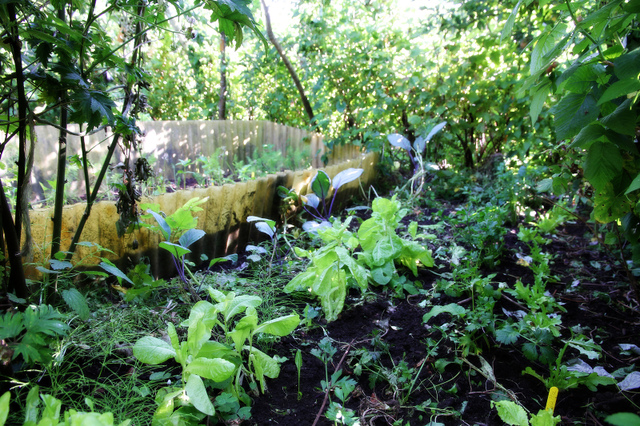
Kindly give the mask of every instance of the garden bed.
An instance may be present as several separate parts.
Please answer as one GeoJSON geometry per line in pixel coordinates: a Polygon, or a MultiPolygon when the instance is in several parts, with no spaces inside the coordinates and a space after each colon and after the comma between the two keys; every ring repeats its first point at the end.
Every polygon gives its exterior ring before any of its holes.
{"type": "MultiPolygon", "coordinates": [[[[254,343],[264,352],[283,361],[278,378],[266,380],[266,393],[255,392],[246,380],[243,385],[251,400],[251,416],[245,421],[227,419],[226,425],[319,425],[342,424],[379,425],[503,425],[493,402],[515,401],[534,415],[545,408],[550,380],[559,365],[576,370],[553,382],[561,388],[554,411],[564,424],[602,425],[607,415],[625,411],[638,412],[640,397],[637,387],[625,385],[623,380],[636,381],[640,333],[637,302],[633,299],[620,260],[594,243],[591,227],[570,216],[560,220],[547,232],[539,231],[538,249],[524,238],[523,230],[536,230],[520,216],[516,222],[503,221],[492,227],[505,205],[487,203],[484,192],[471,202],[466,198],[479,184],[473,183],[459,202],[428,198],[402,203],[409,208],[397,233],[404,235],[412,222],[438,238],[424,240],[436,260],[433,268],[419,268],[415,278],[409,270],[399,269],[413,289],[400,295],[389,287],[371,286],[365,293],[353,288],[347,294],[345,307],[336,320],[328,323],[316,299],[302,293],[284,294],[282,289],[306,267],[283,246],[282,258],[252,262],[244,252],[235,263],[220,263],[197,274],[202,285],[238,295],[258,295],[263,301],[259,311],[261,321],[297,312],[303,322],[289,336],[261,338],[254,343]],[[322,383],[339,370],[332,382],[350,383],[344,404],[332,384],[328,397],[322,383]],[[540,275],[541,259],[548,259],[544,294],[534,294],[540,275]],[[584,374],[585,369],[598,367],[615,377],[605,384],[603,376],[584,374]],[[520,330],[517,316],[543,311],[520,330]],[[525,295],[513,293],[520,284],[530,290],[525,295]],[[555,321],[551,326],[534,323],[545,318],[555,321]],[[302,357],[299,372],[294,360],[298,351],[302,357]],[[559,335],[550,338],[544,331],[557,330],[559,335]],[[496,242],[502,242],[499,251],[492,251],[496,242]],[[553,360],[539,358],[545,351],[553,360]],[[527,334],[526,326],[539,334],[527,334]],[[483,256],[473,256],[477,248],[483,256]],[[542,303],[550,311],[539,310],[542,303]]],[[[152,399],[161,388],[180,381],[181,367],[173,360],[157,365],[140,364],[133,355],[132,346],[144,336],[166,337],[166,323],[176,325],[180,340],[186,339],[186,328],[180,327],[194,303],[181,284],[175,280],[157,288],[144,300],[123,301],[119,291],[91,289],[89,300],[93,314],[87,321],[73,320],[74,331],[65,344],[64,361],[40,375],[18,374],[20,380],[40,383],[42,391],[62,399],[66,405],[83,408],[83,398],[89,394],[100,411],[114,411],[117,419],[133,418],[135,424],[146,424],[156,406],[152,399]]],[[[215,387],[209,388],[209,398],[216,403],[217,415],[210,418],[208,424],[225,424],[221,417],[235,410],[223,404],[223,393],[215,387]]],[[[356,210],[350,229],[355,231],[371,212],[356,210]]],[[[299,247],[318,246],[302,236],[295,244],[299,247]]],[[[539,225],[553,211],[538,210],[539,225]]],[[[19,401],[25,391],[16,390],[19,401]]],[[[484,186],[487,192],[496,182],[484,186]]],[[[460,189],[446,192],[460,195],[460,189]]]]}

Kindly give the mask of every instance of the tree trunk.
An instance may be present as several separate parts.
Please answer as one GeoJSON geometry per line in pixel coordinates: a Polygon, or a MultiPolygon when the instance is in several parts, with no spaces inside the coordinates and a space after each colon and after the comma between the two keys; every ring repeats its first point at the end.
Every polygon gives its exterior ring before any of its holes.
{"type": "Polygon", "coordinates": [[[226,37],[224,33],[221,33],[220,38],[220,88],[219,92],[218,115],[218,120],[226,120],[226,115],[227,85],[227,64],[225,48],[226,48],[226,37]]]}
{"type": "MultiPolygon", "coordinates": [[[[9,204],[5,196],[4,189],[0,179],[0,220],[6,243],[6,254],[10,264],[11,270],[8,285],[6,288],[7,292],[14,291],[17,296],[24,299],[28,298],[29,292],[24,275],[22,261],[22,257],[20,251],[20,241],[16,231],[13,221],[9,204]]],[[[2,248],[4,251],[4,244],[2,248]]]]}
{"type": "Polygon", "coordinates": [[[261,0],[265,15],[266,27],[268,37],[276,49],[279,55],[283,61],[292,78],[301,98],[302,103],[311,124],[314,120],[314,114],[311,106],[307,98],[303,87],[293,67],[276,38],[272,30],[268,8],[264,0],[261,0]]]}

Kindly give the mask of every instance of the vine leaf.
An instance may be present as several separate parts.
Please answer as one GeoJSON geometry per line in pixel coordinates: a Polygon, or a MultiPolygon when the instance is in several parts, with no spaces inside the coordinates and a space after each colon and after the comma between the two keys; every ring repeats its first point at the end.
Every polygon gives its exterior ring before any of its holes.
{"type": "Polygon", "coordinates": [[[595,99],[591,93],[579,94],[571,93],[564,97],[552,110],[554,117],[554,123],[556,130],[557,140],[563,140],[571,138],[577,134],[582,129],[598,118],[599,112],[595,99]]]}
{"type": "Polygon", "coordinates": [[[116,106],[112,100],[101,92],[93,90],[81,90],[74,93],[72,97],[76,104],[76,109],[71,118],[80,123],[85,122],[87,123],[89,131],[99,126],[102,122],[103,118],[106,118],[108,123],[113,123],[114,119],[112,108],[116,106]]]}

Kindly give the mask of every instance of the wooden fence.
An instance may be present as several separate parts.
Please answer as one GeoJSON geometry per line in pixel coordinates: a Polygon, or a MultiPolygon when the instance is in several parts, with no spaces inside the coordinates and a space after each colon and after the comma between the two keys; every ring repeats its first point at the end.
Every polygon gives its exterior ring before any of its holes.
{"type": "MultiPolygon", "coordinates": [[[[317,168],[308,168],[303,170],[281,172],[245,182],[176,192],[152,197],[143,197],[142,202],[159,204],[161,211],[169,215],[193,197],[208,198],[202,212],[198,213],[198,227],[206,232],[207,236],[192,247],[194,261],[204,254],[209,258],[218,257],[243,249],[246,244],[259,236],[253,227],[245,221],[251,215],[278,219],[280,202],[275,189],[281,185],[305,194],[317,168]]],[[[167,161],[189,158],[199,155],[209,155],[221,146],[231,150],[245,151],[250,144],[257,149],[266,145],[282,150],[285,155],[297,146],[308,146],[313,154],[313,165],[322,166],[321,157],[325,150],[320,136],[302,130],[267,122],[191,122],[155,122],[142,124],[145,134],[143,155],[154,155],[167,161]]],[[[79,246],[73,258],[87,265],[96,264],[101,256],[120,262],[136,262],[143,256],[149,258],[154,275],[171,275],[172,263],[168,253],[158,249],[160,235],[141,229],[122,238],[117,237],[115,223],[118,217],[113,200],[96,203],[82,233],[81,241],[95,242],[112,252],[99,251],[89,246],[79,246]]],[[[329,159],[329,165],[320,167],[332,177],[342,170],[352,167],[366,169],[359,181],[352,182],[341,189],[339,195],[342,200],[350,199],[372,183],[375,177],[376,154],[364,152],[357,146],[347,146],[334,150],[329,159]]],[[[48,257],[47,246],[51,239],[51,225],[52,209],[37,209],[30,212],[31,230],[34,246],[33,262],[41,264],[48,257]]],[[[63,220],[62,251],[68,247],[85,208],[84,203],[64,207],[63,220]]],[[[38,129],[38,143],[51,143],[42,129],[38,129]]],[[[38,159],[41,172],[51,166],[46,161],[38,159]]],[[[78,141],[69,141],[70,146],[78,141]]],[[[49,158],[45,151],[42,155],[49,158]]]]}

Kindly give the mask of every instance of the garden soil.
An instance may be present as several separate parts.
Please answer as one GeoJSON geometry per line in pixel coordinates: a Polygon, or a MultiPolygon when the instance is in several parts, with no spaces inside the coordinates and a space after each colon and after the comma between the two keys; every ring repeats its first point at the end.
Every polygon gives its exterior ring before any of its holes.
{"type": "MultiPolygon", "coordinates": [[[[279,378],[268,381],[268,393],[254,399],[251,420],[242,424],[297,426],[334,424],[323,416],[328,404],[320,383],[325,379],[325,365],[310,352],[326,336],[332,340],[337,351],[328,367],[330,376],[337,369],[359,382],[347,404],[363,426],[399,424],[417,426],[430,424],[457,425],[503,425],[490,401],[508,398],[515,399],[534,414],[546,405],[547,389],[540,380],[521,372],[529,365],[544,377],[549,376],[548,367],[526,360],[518,346],[501,346],[487,333],[479,344],[479,353],[466,355],[464,362],[436,325],[444,325],[452,318],[446,313],[434,317],[425,325],[421,319],[432,307],[425,307],[426,297],[418,295],[401,300],[378,294],[366,303],[359,301],[344,310],[337,321],[327,324],[320,324],[307,333],[284,338],[272,349],[289,360],[284,363],[279,378]],[[372,379],[372,374],[358,371],[363,351],[379,356],[383,365],[390,370],[404,362],[411,372],[408,378],[415,383],[410,393],[401,392],[388,381],[372,379]],[[301,350],[303,362],[299,377],[293,359],[297,350],[301,350]]],[[[590,364],[604,367],[609,372],[635,365],[640,361],[638,354],[623,354],[619,344],[640,344],[640,315],[619,262],[593,242],[585,225],[570,223],[558,229],[551,243],[543,249],[556,255],[550,271],[559,279],[547,287],[551,294],[563,304],[567,312],[562,314],[563,338],[571,337],[567,328],[581,326],[602,348],[602,358],[590,364]]],[[[636,412],[640,402],[640,391],[622,392],[615,386],[600,386],[594,392],[583,386],[560,391],[555,409],[564,424],[602,425],[604,416],[618,412],[636,412]]],[[[512,285],[518,278],[526,284],[534,281],[531,271],[517,262],[516,253],[526,253],[526,247],[520,243],[513,230],[505,239],[507,253],[492,273],[497,274],[492,282],[512,285]]],[[[437,266],[431,270],[421,270],[418,279],[425,289],[430,289],[446,265],[437,266]]],[[[503,297],[496,305],[494,313],[515,311],[521,308],[503,297]]],[[[444,297],[437,304],[457,303],[470,309],[470,300],[444,297]]],[[[565,361],[578,357],[579,353],[570,348],[565,355],[565,361]]]]}

